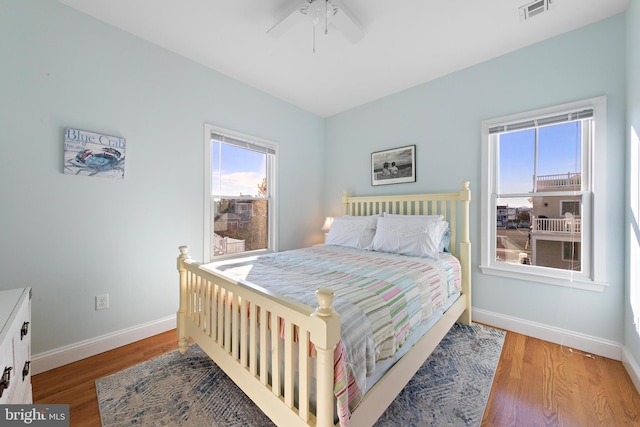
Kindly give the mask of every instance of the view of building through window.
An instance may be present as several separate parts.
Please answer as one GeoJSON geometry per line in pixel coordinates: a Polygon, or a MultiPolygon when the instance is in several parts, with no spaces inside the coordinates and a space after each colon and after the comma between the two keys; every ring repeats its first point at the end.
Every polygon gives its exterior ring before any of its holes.
{"type": "Polygon", "coordinates": [[[232,142],[224,142],[213,139],[211,149],[212,158],[211,205],[212,221],[211,258],[222,255],[226,255],[269,248],[269,204],[268,161],[269,151],[247,143],[243,148],[232,142]]]}
{"type": "Polygon", "coordinates": [[[584,131],[591,119],[585,119],[544,126],[530,126],[525,130],[497,133],[496,197],[496,261],[514,264],[522,264],[576,271],[581,271],[582,212],[584,203],[582,180],[582,158],[584,131]]]}

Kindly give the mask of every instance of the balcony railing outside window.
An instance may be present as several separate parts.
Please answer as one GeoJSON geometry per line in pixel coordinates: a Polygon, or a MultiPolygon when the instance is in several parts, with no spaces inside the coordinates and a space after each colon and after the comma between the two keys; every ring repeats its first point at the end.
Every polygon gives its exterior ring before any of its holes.
{"type": "Polygon", "coordinates": [[[532,224],[532,232],[541,231],[548,232],[574,233],[579,234],[581,233],[581,219],[575,217],[571,219],[561,218],[535,218],[532,224]]]}
{"type": "Polygon", "coordinates": [[[567,173],[565,174],[543,175],[535,177],[534,187],[539,191],[553,189],[565,189],[569,187],[580,189],[581,183],[581,173],[567,173]]]}

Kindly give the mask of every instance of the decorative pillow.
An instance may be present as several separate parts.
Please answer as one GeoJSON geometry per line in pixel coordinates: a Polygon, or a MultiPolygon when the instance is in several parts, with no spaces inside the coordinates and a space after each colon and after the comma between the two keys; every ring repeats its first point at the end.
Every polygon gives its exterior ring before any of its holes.
{"type": "Polygon", "coordinates": [[[448,227],[448,223],[444,221],[436,221],[428,218],[416,219],[407,221],[406,218],[388,217],[383,217],[378,219],[377,229],[370,248],[375,251],[394,253],[412,256],[438,258],[440,243],[444,234],[448,227]]]}
{"type": "Polygon", "coordinates": [[[325,245],[331,245],[344,246],[362,249],[369,249],[376,230],[376,225],[379,217],[378,215],[366,216],[348,216],[344,216],[335,218],[330,230],[325,241],[325,245]]]}

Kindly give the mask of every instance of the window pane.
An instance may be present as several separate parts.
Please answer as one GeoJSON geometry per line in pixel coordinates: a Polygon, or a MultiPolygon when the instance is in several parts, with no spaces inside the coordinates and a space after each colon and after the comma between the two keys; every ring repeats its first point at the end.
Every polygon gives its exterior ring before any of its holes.
{"type": "Polygon", "coordinates": [[[538,165],[537,175],[539,179],[545,176],[558,177],[560,180],[581,174],[581,122],[570,122],[563,124],[539,128],[538,165]]]}
{"type": "Polygon", "coordinates": [[[580,214],[582,207],[582,195],[560,195],[546,196],[542,193],[538,193],[529,198],[506,198],[498,199],[496,209],[496,261],[514,264],[525,264],[567,270],[581,271],[581,262],[582,218],[580,214]]]}
{"type": "Polygon", "coordinates": [[[496,261],[514,264],[530,264],[531,255],[529,237],[530,233],[531,209],[531,198],[506,198],[498,199],[496,209],[497,214],[496,229],[496,261]]]}
{"type": "Polygon", "coordinates": [[[581,222],[582,198],[580,194],[582,177],[581,172],[581,122],[570,122],[499,135],[499,149],[498,189],[502,198],[497,201],[496,236],[496,261],[505,263],[533,265],[551,268],[580,271],[580,255],[582,232],[581,222]],[[530,193],[530,197],[508,198],[507,194],[517,194],[530,193]],[[544,195],[550,192],[554,195],[544,195]]]}
{"type": "Polygon", "coordinates": [[[210,256],[213,257],[269,248],[269,201],[267,192],[268,162],[268,154],[241,147],[228,143],[211,140],[212,166],[211,212],[213,216],[211,219],[212,233],[210,249],[210,256]]]}
{"type": "Polygon", "coordinates": [[[580,270],[580,249],[581,251],[580,243],[568,242],[563,242],[563,261],[570,261],[571,263],[570,265],[572,270],[580,270]]]}
{"type": "Polygon", "coordinates": [[[266,167],[267,155],[262,153],[220,142],[213,140],[212,145],[212,194],[219,196],[247,196],[264,197],[260,190],[261,186],[266,187],[266,167]]]}
{"type": "Polygon", "coordinates": [[[213,226],[213,235],[211,253],[212,257],[268,248],[268,223],[269,201],[264,199],[239,198],[231,199],[212,199],[212,211],[215,212],[213,226]]]}
{"type": "Polygon", "coordinates": [[[532,191],[533,186],[535,146],[535,129],[528,129],[526,130],[502,134],[499,137],[499,161],[497,185],[497,190],[499,194],[527,193],[532,191]]]}

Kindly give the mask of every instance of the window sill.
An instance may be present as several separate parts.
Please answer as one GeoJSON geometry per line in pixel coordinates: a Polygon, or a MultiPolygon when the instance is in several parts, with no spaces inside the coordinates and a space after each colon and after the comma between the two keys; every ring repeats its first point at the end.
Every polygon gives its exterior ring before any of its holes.
{"type": "Polygon", "coordinates": [[[268,249],[261,250],[247,251],[233,254],[223,255],[219,255],[205,263],[205,264],[216,263],[223,261],[232,261],[245,258],[251,257],[255,257],[272,253],[275,251],[268,249]]]}
{"type": "Polygon", "coordinates": [[[579,277],[565,277],[545,275],[531,272],[514,271],[510,269],[493,266],[482,266],[481,264],[480,268],[484,274],[488,274],[497,276],[510,278],[565,287],[591,291],[598,292],[603,292],[608,287],[608,283],[599,282],[579,277]]]}

